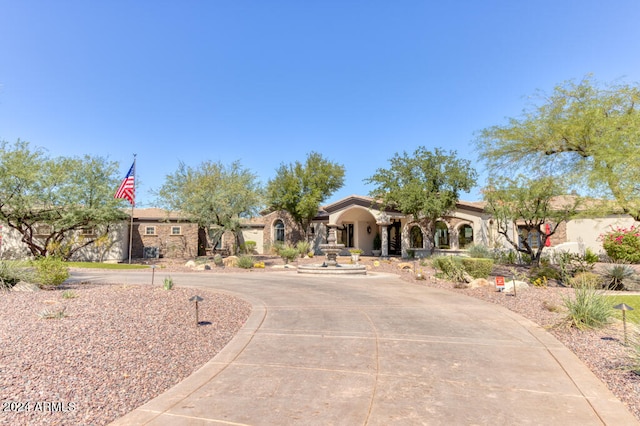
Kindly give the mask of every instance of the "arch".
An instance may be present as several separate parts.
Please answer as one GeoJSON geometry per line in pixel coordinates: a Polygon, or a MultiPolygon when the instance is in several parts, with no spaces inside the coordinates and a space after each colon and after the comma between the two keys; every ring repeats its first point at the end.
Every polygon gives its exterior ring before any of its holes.
{"type": "Polygon", "coordinates": [[[416,248],[420,249],[424,248],[424,235],[423,231],[420,226],[414,224],[410,227],[409,234],[409,248],[416,248]]]}
{"type": "Polygon", "coordinates": [[[280,219],[278,219],[273,222],[273,239],[274,243],[280,242],[284,243],[285,241],[285,227],[284,222],[280,219]]]}
{"type": "Polygon", "coordinates": [[[470,224],[464,223],[458,227],[458,241],[460,249],[468,248],[469,245],[473,244],[474,240],[474,232],[473,228],[470,224]]]}
{"type": "Polygon", "coordinates": [[[436,221],[435,226],[434,238],[435,248],[440,249],[450,249],[450,231],[448,226],[446,222],[442,221],[436,221]]]}

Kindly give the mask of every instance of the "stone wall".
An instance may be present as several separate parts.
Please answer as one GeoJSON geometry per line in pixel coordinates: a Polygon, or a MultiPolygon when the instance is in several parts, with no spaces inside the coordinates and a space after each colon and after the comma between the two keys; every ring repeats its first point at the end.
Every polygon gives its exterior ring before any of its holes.
{"type": "MultiPolygon", "coordinates": [[[[152,247],[157,248],[159,257],[174,258],[188,258],[198,256],[198,225],[191,223],[142,222],[133,224],[132,253],[132,258],[141,258],[145,257],[145,251],[144,247],[152,247]],[[155,227],[155,234],[149,234],[146,232],[148,227],[155,227]],[[175,235],[172,231],[174,227],[180,227],[180,233],[175,235]]],[[[151,253],[149,249],[147,255],[151,253]]]]}

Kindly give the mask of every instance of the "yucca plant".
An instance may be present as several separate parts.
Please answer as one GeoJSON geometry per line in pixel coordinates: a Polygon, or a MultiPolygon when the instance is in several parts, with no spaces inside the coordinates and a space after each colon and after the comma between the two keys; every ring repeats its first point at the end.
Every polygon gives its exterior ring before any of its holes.
{"type": "Polygon", "coordinates": [[[603,274],[605,281],[605,288],[609,290],[624,290],[625,287],[623,281],[629,279],[634,275],[635,271],[629,265],[623,264],[613,264],[613,265],[605,267],[603,274]]]}

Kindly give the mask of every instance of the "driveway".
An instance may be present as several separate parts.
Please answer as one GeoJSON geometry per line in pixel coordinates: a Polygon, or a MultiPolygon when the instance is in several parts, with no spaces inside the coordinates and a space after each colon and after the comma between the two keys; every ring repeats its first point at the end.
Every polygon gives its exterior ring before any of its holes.
{"type": "MultiPolygon", "coordinates": [[[[176,286],[192,286],[233,293],[252,303],[255,310],[246,325],[225,349],[194,374],[160,396],[112,424],[117,425],[412,425],[581,424],[637,424],[635,418],[570,351],[537,325],[501,307],[447,291],[404,282],[394,275],[372,273],[365,276],[300,275],[292,271],[284,272],[224,274],[209,273],[170,273],[176,286]]],[[[107,272],[92,270],[73,273],[73,280],[139,284],[151,283],[151,272],[107,272]]],[[[161,285],[164,273],[155,273],[155,285],[161,285]]]]}

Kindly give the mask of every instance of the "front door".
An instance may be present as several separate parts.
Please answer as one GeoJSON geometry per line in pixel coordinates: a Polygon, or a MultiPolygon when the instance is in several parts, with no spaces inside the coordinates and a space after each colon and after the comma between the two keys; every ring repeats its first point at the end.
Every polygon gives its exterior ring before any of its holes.
{"type": "Polygon", "coordinates": [[[401,255],[401,222],[395,222],[388,226],[388,251],[389,255],[401,255]]]}

